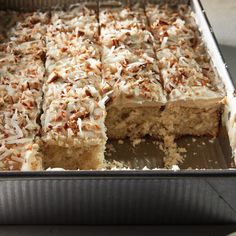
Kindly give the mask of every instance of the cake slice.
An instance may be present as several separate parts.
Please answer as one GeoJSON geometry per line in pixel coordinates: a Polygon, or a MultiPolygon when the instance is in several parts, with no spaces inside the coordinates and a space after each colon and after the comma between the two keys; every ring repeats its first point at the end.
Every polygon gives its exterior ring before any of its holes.
{"type": "MultiPolygon", "coordinates": [[[[97,169],[102,168],[104,157],[104,152],[106,140],[104,121],[106,113],[105,111],[104,100],[101,99],[99,93],[94,87],[86,86],[83,88],[76,88],[76,86],[66,88],[67,93],[65,93],[60,96],[57,95],[53,96],[51,103],[46,107],[44,107],[44,113],[42,117],[42,139],[44,143],[44,167],[60,167],[66,169],[97,169]]],[[[47,101],[48,97],[45,98],[47,101]]]]}
{"type": "Polygon", "coordinates": [[[37,56],[38,52],[37,47],[35,50],[31,44],[31,52],[36,51],[36,54],[27,55],[25,47],[15,46],[5,44],[4,50],[1,50],[0,69],[0,79],[1,83],[0,90],[0,164],[0,170],[42,170],[42,165],[41,156],[38,151],[39,147],[36,142],[36,138],[40,128],[37,122],[37,120],[40,114],[40,108],[42,100],[42,87],[44,72],[45,72],[43,62],[37,56]]]}
{"type": "Polygon", "coordinates": [[[0,45],[0,79],[1,83],[0,90],[0,169],[5,171],[12,170],[18,171],[21,170],[42,170],[42,156],[39,150],[37,139],[40,129],[40,127],[37,121],[40,115],[42,99],[42,87],[44,80],[45,69],[44,66],[44,51],[45,47],[42,34],[45,29],[45,25],[41,21],[37,23],[38,18],[36,17],[39,13],[32,14],[28,14],[16,15],[22,21],[16,25],[8,34],[9,38],[4,43],[0,45]]]}
{"type": "Polygon", "coordinates": [[[57,86],[62,85],[65,83],[75,84],[79,87],[83,87],[84,85],[89,84],[99,87],[101,82],[101,69],[100,54],[99,45],[85,38],[77,38],[72,34],[58,33],[56,37],[49,35],[47,37],[47,59],[46,61],[47,79],[46,83],[57,86]]]}
{"type": "Polygon", "coordinates": [[[39,127],[36,123],[35,119],[32,118],[24,108],[24,107],[17,104],[18,109],[16,108],[11,108],[5,109],[0,111],[0,168],[1,171],[20,170],[42,170],[42,157],[39,151],[39,146],[35,141],[36,135],[39,131],[39,127]]]}
{"type": "MultiPolygon", "coordinates": [[[[79,7],[65,12],[61,11],[56,11],[52,13],[51,23],[47,30],[46,40],[47,52],[46,68],[48,81],[45,84],[51,84],[50,88],[58,85],[58,89],[66,83],[82,87],[89,84],[98,88],[101,83],[101,72],[100,51],[100,47],[97,42],[96,38],[98,33],[98,24],[93,10],[89,10],[83,7],[79,7]]],[[[46,90],[49,86],[45,86],[46,90]]]]}
{"type": "Polygon", "coordinates": [[[96,36],[98,32],[97,22],[93,12],[87,9],[81,8],[76,8],[76,10],[65,12],[52,12],[51,24],[48,28],[46,39],[47,51],[46,69],[47,75],[47,79],[44,85],[44,97],[42,121],[42,136],[44,155],[44,167],[60,167],[66,169],[98,169],[103,167],[105,145],[107,138],[106,138],[104,121],[106,113],[104,104],[108,97],[102,98],[100,94],[101,82],[101,72],[100,51],[99,46],[96,42],[96,36]]]}
{"type": "Polygon", "coordinates": [[[218,134],[220,117],[221,102],[225,95],[223,87],[212,66],[202,41],[196,24],[187,5],[181,5],[177,8],[172,8],[166,5],[147,5],[146,12],[149,22],[151,31],[154,36],[155,40],[156,55],[164,89],[167,95],[167,103],[162,113],[161,119],[164,127],[171,133],[177,136],[188,135],[206,135],[215,136],[218,134]]]}
{"type": "Polygon", "coordinates": [[[162,108],[166,101],[165,94],[162,87],[154,51],[151,32],[147,31],[144,11],[140,8],[133,10],[127,8],[121,9],[107,9],[100,11],[101,34],[100,38],[102,46],[102,65],[104,85],[103,91],[106,92],[110,91],[110,100],[107,105],[107,112],[106,125],[109,138],[123,138],[128,137],[132,139],[149,135],[159,137],[159,119],[162,108]]]}

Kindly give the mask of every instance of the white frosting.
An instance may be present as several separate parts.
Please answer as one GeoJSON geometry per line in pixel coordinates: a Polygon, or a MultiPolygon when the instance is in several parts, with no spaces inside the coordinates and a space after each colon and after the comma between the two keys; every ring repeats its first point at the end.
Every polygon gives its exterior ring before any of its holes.
{"type": "Polygon", "coordinates": [[[38,157],[38,146],[35,142],[35,138],[38,133],[40,128],[36,120],[40,113],[40,108],[42,100],[42,87],[45,70],[42,59],[44,52],[44,44],[42,40],[42,33],[45,33],[45,26],[41,25],[47,20],[46,14],[36,13],[31,14],[23,14],[18,16],[22,21],[17,24],[9,33],[11,41],[5,43],[0,46],[0,79],[1,83],[0,90],[0,104],[1,108],[0,113],[0,170],[38,170],[42,169],[41,161],[38,157]]]}
{"type": "Polygon", "coordinates": [[[101,140],[106,139],[104,121],[106,113],[105,108],[106,97],[103,98],[100,94],[101,86],[102,82],[101,75],[100,48],[96,41],[98,33],[98,23],[95,15],[93,11],[82,8],[77,8],[73,10],[65,12],[61,11],[56,11],[52,13],[51,24],[48,28],[46,37],[47,47],[47,52],[46,69],[48,77],[44,87],[44,101],[43,108],[44,112],[41,118],[42,124],[42,139],[46,144],[50,144],[67,147],[70,146],[76,146],[81,147],[83,142],[92,145],[101,143],[101,140]]]}
{"type": "MultiPolygon", "coordinates": [[[[45,143],[68,147],[72,145],[78,146],[85,142],[95,145],[106,139],[104,121],[106,114],[106,107],[139,106],[148,106],[152,107],[165,105],[169,103],[177,103],[183,106],[202,107],[218,107],[225,94],[209,59],[191,12],[185,6],[180,6],[175,12],[169,8],[165,8],[148,5],[146,11],[150,25],[149,29],[146,16],[143,10],[136,5],[134,9],[122,8],[118,10],[107,9],[100,11],[101,36],[98,32],[99,25],[94,12],[85,8],[76,7],[67,11],[53,11],[50,25],[47,13],[30,13],[17,15],[13,14],[13,18],[21,21],[7,34],[3,32],[0,36],[0,40],[11,40],[0,46],[0,70],[1,74],[0,97],[0,142],[0,169],[9,170],[37,170],[42,168],[35,139],[40,129],[36,121],[40,111],[42,100],[42,85],[45,98],[43,105],[44,113],[42,117],[42,138],[45,143]],[[44,79],[45,70],[43,62],[43,56],[46,49],[46,79],[44,79]]],[[[236,99],[226,82],[227,92],[227,104],[225,108],[225,122],[228,129],[231,145],[236,154],[236,146],[235,125],[236,115],[235,111],[236,99]]]]}

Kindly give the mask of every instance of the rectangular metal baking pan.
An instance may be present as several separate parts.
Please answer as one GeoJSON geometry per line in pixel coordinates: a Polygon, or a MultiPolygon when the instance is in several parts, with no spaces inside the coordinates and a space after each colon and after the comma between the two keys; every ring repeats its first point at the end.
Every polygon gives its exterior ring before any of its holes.
{"type": "MultiPolygon", "coordinates": [[[[212,143],[206,138],[195,138],[197,140],[187,137],[178,141],[180,146],[185,146],[188,150],[186,159],[179,171],[158,169],[154,170],[142,170],[145,166],[151,169],[163,167],[161,153],[151,140],[141,144],[136,148],[132,148],[128,142],[122,145],[112,142],[116,150],[109,159],[123,160],[133,170],[85,171],[54,171],[32,172],[0,172],[0,224],[141,224],[181,224],[236,223],[236,217],[236,170],[228,168],[234,165],[226,129],[222,125],[219,137],[212,143]]],[[[233,94],[234,88],[210,25],[199,0],[185,1],[172,0],[166,2],[173,4],[186,3],[190,4],[194,12],[208,49],[218,73],[225,83],[227,91],[233,94]]],[[[6,1],[0,0],[0,8],[27,11],[41,9],[46,10],[52,7],[63,6],[65,7],[72,3],[77,3],[80,1],[72,0],[68,1],[58,0],[45,1],[39,0],[12,0],[6,1]]],[[[96,8],[98,1],[87,1],[89,5],[96,8]]],[[[103,4],[113,4],[114,1],[102,1],[103,4]]],[[[226,114],[230,117],[234,114],[232,112],[226,114]]],[[[230,139],[231,145],[234,144],[234,140],[230,139]]],[[[133,2],[127,1],[128,5],[133,2]]]]}

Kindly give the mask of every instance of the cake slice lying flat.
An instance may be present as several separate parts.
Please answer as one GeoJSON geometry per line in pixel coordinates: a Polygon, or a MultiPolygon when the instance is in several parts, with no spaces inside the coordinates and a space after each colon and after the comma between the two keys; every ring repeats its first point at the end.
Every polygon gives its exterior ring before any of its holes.
{"type": "Polygon", "coordinates": [[[189,8],[185,5],[180,5],[177,9],[173,9],[164,5],[162,6],[150,5],[146,7],[146,12],[149,20],[151,31],[154,35],[155,41],[156,54],[164,89],[167,94],[167,103],[161,118],[163,125],[169,132],[179,136],[188,134],[193,135],[207,135],[216,136],[218,132],[220,117],[220,112],[221,102],[225,95],[221,84],[211,64],[204,46],[196,24],[189,8]]]}
{"type": "Polygon", "coordinates": [[[46,40],[47,44],[47,58],[46,62],[47,80],[44,86],[44,98],[42,122],[42,139],[44,143],[44,167],[61,167],[67,169],[97,169],[101,168],[103,164],[106,139],[104,121],[106,113],[104,103],[106,99],[101,97],[99,91],[101,80],[101,68],[99,46],[94,41],[93,35],[96,35],[97,27],[96,29],[97,22],[95,17],[89,10],[81,8],[68,12],[53,12],[51,26],[48,28],[46,40]]]}
{"type": "Polygon", "coordinates": [[[107,105],[107,115],[106,122],[108,137],[113,138],[123,138],[127,137],[134,138],[144,136],[148,134],[152,136],[159,136],[159,118],[162,106],[166,101],[164,92],[161,83],[155,55],[153,48],[152,35],[146,28],[147,24],[143,9],[137,9],[133,10],[125,8],[123,9],[107,9],[100,12],[101,35],[100,39],[103,47],[102,52],[103,79],[105,85],[104,92],[111,91],[109,103],[107,105]]]}

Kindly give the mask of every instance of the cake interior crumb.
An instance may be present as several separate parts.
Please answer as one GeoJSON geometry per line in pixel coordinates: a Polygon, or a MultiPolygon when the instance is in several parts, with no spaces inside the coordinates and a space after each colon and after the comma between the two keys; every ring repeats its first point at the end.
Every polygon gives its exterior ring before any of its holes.
{"type": "Polygon", "coordinates": [[[118,144],[124,144],[124,141],[121,139],[119,139],[118,142],[118,144]]]}
{"type": "Polygon", "coordinates": [[[132,146],[134,147],[140,144],[140,143],[145,141],[145,139],[141,138],[143,139],[139,138],[135,138],[137,139],[133,139],[132,142],[132,146]]]}

